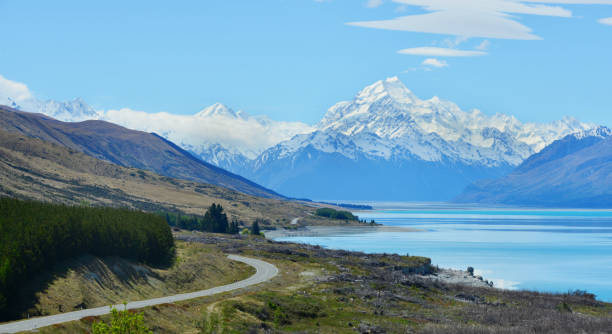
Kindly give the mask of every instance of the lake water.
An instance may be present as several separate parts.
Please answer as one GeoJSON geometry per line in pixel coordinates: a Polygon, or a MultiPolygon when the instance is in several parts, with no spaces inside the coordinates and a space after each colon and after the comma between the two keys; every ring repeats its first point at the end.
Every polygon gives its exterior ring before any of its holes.
{"type": "Polygon", "coordinates": [[[397,204],[375,205],[375,211],[354,212],[360,217],[390,226],[401,226],[420,229],[424,232],[379,232],[318,237],[283,237],[276,240],[315,244],[330,248],[382,253],[394,253],[426,256],[432,259],[433,264],[448,268],[464,269],[473,265],[477,274],[493,281],[496,287],[511,289],[523,289],[558,292],[580,289],[596,294],[598,299],[612,302],[612,210],[534,210],[461,208],[438,205],[430,206],[397,204]]]}

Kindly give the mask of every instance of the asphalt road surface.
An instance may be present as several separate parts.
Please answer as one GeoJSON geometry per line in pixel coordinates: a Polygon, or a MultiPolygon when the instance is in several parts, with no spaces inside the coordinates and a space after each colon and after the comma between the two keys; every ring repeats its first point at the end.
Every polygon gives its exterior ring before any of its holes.
{"type": "MultiPolygon", "coordinates": [[[[137,309],[167,303],[172,303],[207,296],[239,289],[258,284],[269,280],[278,274],[278,268],[272,264],[263,261],[236,255],[227,255],[232,260],[243,262],[256,268],[256,273],[250,277],[244,280],[230,284],[190,293],[181,294],[127,303],[127,309],[137,309]]],[[[106,315],[110,313],[110,306],[95,308],[49,316],[35,318],[8,323],[0,325],[0,333],[14,333],[31,330],[56,324],[79,320],[85,317],[106,315]]],[[[119,310],[125,310],[124,304],[119,304],[112,306],[119,310]]]]}

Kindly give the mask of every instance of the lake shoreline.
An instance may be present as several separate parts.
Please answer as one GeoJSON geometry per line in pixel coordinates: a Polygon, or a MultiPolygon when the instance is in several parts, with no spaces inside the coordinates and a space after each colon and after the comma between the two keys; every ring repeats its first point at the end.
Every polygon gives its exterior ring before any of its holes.
{"type": "MultiPolygon", "coordinates": [[[[492,210],[488,208],[476,208],[466,211],[440,205],[437,209],[396,209],[355,212],[360,218],[385,224],[381,226],[362,226],[358,228],[328,227],[324,229],[308,228],[265,233],[267,237],[279,241],[303,243],[334,249],[357,251],[372,254],[417,254],[431,258],[433,264],[442,268],[465,270],[469,265],[475,269],[475,276],[482,276],[493,283],[496,288],[511,290],[524,290],[557,293],[579,290],[595,294],[600,301],[612,301],[612,288],[609,284],[610,258],[606,256],[610,251],[612,236],[612,212],[585,210],[576,211],[556,210],[537,211],[537,215],[531,210],[492,210]],[[567,275],[567,266],[573,267],[574,274],[567,275]]],[[[465,273],[459,273],[454,277],[462,278],[465,273]]]]}
{"type": "Polygon", "coordinates": [[[290,237],[317,237],[340,236],[355,234],[387,232],[421,232],[425,230],[413,228],[392,226],[380,225],[376,225],[374,226],[305,226],[294,229],[286,229],[268,230],[264,231],[266,238],[274,240],[274,239],[290,237]]]}

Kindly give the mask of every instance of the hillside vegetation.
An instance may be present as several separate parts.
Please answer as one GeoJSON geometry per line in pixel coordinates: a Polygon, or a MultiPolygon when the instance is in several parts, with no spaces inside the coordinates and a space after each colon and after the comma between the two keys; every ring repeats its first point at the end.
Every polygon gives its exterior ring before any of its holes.
{"type": "Polygon", "coordinates": [[[315,211],[316,215],[333,219],[342,220],[358,220],[359,218],[351,213],[352,212],[346,211],[336,210],[332,208],[320,208],[315,211]]]}
{"type": "Polygon", "coordinates": [[[335,223],[321,217],[313,216],[314,208],[298,202],[252,196],[217,186],[170,178],[139,169],[122,167],[108,162],[93,158],[80,152],[27,136],[0,130],[0,180],[0,195],[74,205],[84,201],[97,206],[128,207],[153,212],[168,212],[204,216],[208,208],[214,203],[222,205],[230,221],[235,219],[250,223],[258,218],[265,218],[274,226],[289,226],[292,219],[301,216],[300,224],[309,225],[328,224],[335,223]]]}
{"type": "Polygon", "coordinates": [[[9,306],[13,304],[12,299],[25,280],[61,261],[87,253],[99,256],[115,256],[155,265],[167,265],[172,261],[175,249],[174,242],[170,229],[163,218],[156,215],[125,209],[81,207],[74,207],[6,198],[0,198],[0,319],[9,316],[9,306]]]}

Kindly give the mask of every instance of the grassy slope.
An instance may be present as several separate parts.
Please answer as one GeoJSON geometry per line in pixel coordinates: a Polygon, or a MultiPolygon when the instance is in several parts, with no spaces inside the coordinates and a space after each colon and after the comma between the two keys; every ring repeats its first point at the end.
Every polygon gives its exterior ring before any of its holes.
{"type": "MultiPolygon", "coordinates": [[[[249,291],[210,297],[159,307],[144,309],[146,323],[158,333],[209,333],[212,326],[217,333],[417,333],[570,333],[583,329],[588,333],[607,332],[612,326],[612,305],[595,301],[586,296],[544,294],[446,285],[403,272],[409,269],[423,269],[429,260],[425,258],[390,255],[375,255],[322,249],[317,247],[273,242],[257,239],[236,239],[202,234],[194,239],[224,251],[239,252],[274,263],[281,269],[281,275],[271,281],[249,291]]],[[[94,319],[87,319],[52,328],[43,329],[41,333],[67,333],[87,330],[94,319]]]]}
{"type": "Polygon", "coordinates": [[[213,246],[193,243],[177,242],[177,261],[169,268],[155,268],[114,257],[108,258],[98,258],[87,255],[56,265],[53,271],[42,273],[26,284],[21,294],[24,301],[33,301],[18,306],[23,312],[23,317],[38,315],[48,315],[77,310],[82,307],[90,308],[130,301],[141,300],[206,289],[244,279],[254,274],[254,268],[242,263],[231,261],[222,253],[213,246]]]}
{"type": "Polygon", "coordinates": [[[0,131],[0,195],[4,195],[77,205],[82,199],[96,205],[125,206],[151,211],[160,210],[181,211],[187,213],[203,215],[207,208],[213,203],[220,203],[228,213],[230,218],[235,217],[248,223],[256,218],[267,218],[274,226],[287,226],[294,217],[304,217],[299,224],[330,224],[339,223],[311,215],[314,209],[302,203],[251,196],[217,186],[170,178],[147,171],[131,168],[127,168],[93,158],[82,153],[40,140],[17,134],[0,131]]]}

